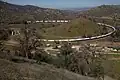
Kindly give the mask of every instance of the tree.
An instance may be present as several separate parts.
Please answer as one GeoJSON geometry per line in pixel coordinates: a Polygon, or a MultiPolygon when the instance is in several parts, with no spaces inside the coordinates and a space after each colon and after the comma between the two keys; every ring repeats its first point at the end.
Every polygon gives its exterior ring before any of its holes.
{"type": "Polygon", "coordinates": [[[117,22],[116,24],[117,18],[117,14],[114,14],[113,17],[113,21],[115,28],[117,26],[117,22]]]}
{"type": "Polygon", "coordinates": [[[32,58],[33,54],[30,52],[35,51],[36,51],[38,46],[39,47],[42,45],[40,41],[38,41],[38,38],[36,30],[33,28],[28,28],[27,23],[25,23],[25,27],[21,30],[21,35],[17,36],[18,37],[17,40],[19,41],[20,45],[18,49],[19,53],[20,51],[19,55],[22,56],[26,57],[27,58],[32,58]]]}
{"type": "Polygon", "coordinates": [[[65,42],[61,48],[60,51],[61,49],[61,55],[66,55],[64,56],[71,54],[69,53],[73,53],[72,52],[71,44],[67,42],[65,42]]]}
{"type": "Polygon", "coordinates": [[[4,43],[5,40],[8,39],[9,35],[7,34],[8,32],[7,31],[9,30],[4,31],[4,30],[3,28],[1,31],[4,33],[0,35],[2,36],[0,39],[0,58],[6,59],[10,59],[11,57],[10,50],[7,49],[4,43]],[[5,36],[2,35],[5,34],[5,36]],[[3,31],[2,31],[2,30],[3,30],[3,31]]]}
{"type": "Polygon", "coordinates": [[[86,71],[87,67],[86,69],[87,65],[87,61],[86,63],[83,53],[82,55],[82,52],[77,52],[72,55],[70,60],[71,60],[68,68],[70,71],[81,74],[81,75],[85,75],[87,70],[86,71]]]}
{"type": "Polygon", "coordinates": [[[118,27],[116,27],[116,32],[111,35],[112,42],[113,41],[120,41],[120,28],[118,27]]]}
{"type": "MultiPolygon", "coordinates": [[[[80,51],[75,51],[74,54],[71,55],[71,57],[70,61],[71,59],[70,64],[68,68],[68,69],[76,73],[82,74],[83,75],[87,75],[88,72],[86,71],[89,71],[88,66],[90,62],[89,63],[90,55],[88,52],[88,49],[85,50],[85,47],[82,47],[80,51]],[[89,56],[89,57],[88,58],[88,56],[89,56]]],[[[88,48],[87,46],[86,48],[88,48]]]]}
{"type": "Polygon", "coordinates": [[[63,62],[62,67],[67,68],[68,66],[70,57],[69,57],[73,51],[71,47],[71,44],[67,42],[63,43],[63,45],[60,50],[60,54],[59,58],[60,56],[63,60],[63,62]]]}
{"type": "Polygon", "coordinates": [[[96,47],[91,47],[88,45],[82,45],[82,48],[81,46],[80,51],[73,52],[75,53],[70,56],[70,61],[68,66],[68,70],[72,71],[76,73],[78,73],[82,75],[94,77],[98,78],[102,78],[100,77],[104,78],[104,68],[102,64],[106,57],[103,55],[102,54],[101,50],[98,50],[94,48],[96,47]]]}
{"type": "Polygon", "coordinates": [[[0,28],[0,40],[5,40],[9,39],[11,32],[12,31],[8,28],[0,28]]]}
{"type": "Polygon", "coordinates": [[[105,34],[108,33],[107,27],[105,26],[103,26],[102,30],[103,32],[101,33],[105,34]]]}

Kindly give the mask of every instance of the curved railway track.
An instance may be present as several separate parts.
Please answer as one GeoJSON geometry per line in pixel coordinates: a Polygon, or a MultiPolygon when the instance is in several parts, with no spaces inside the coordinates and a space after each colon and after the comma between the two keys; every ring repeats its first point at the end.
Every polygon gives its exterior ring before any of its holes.
{"type": "Polygon", "coordinates": [[[66,39],[52,40],[43,39],[39,39],[39,41],[52,42],[56,41],[63,42],[67,42],[80,41],[92,40],[97,39],[103,38],[109,36],[115,32],[117,30],[112,26],[107,24],[101,23],[96,23],[99,25],[108,27],[112,29],[112,31],[106,34],[98,36],[91,37],[85,38],[78,38],[80,37],[76,38],[66,39]]]}

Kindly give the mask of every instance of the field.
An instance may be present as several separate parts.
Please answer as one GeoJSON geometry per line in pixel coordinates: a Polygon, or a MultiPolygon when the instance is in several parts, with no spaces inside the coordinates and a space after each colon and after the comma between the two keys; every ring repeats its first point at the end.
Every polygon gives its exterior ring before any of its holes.
{"type": "Polygon", "coordinates": [[[66,38],[76,37],[80,36],[78,37],[87,36],[93,36],[100,35],[100,30],[101,28],[96,24],[86,19],[82,18],[74,20],[69,23],[63,24],[55,27],[43,28],[41,29],[43,30],[38,31],[39,33],[43,35],[44,38],[51,39],[66,38]]]}
{"type": "Polygon", "coordinates": [[[108,60],[110,61],[106,61],[104,67],[105,65],[105,71],[107,71],[107,75],[111,76],[111,77],[116,79],[119,80],[120,80],[120,60],[108,60]]]}
{"type": "Polygon", "coordinates": [[[120,80],[120,53],[118,52],[119,53],[114,53],[106,54],[108,59],[108,60],[105,61],[104,64],[105,73],[109,76],[110,76],[115,79],[120,80]]]}

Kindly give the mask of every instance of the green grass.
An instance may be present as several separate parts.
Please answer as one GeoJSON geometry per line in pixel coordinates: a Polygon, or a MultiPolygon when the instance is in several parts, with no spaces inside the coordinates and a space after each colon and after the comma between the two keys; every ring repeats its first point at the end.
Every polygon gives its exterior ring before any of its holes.
{"type": "Polygon", "coordinates": [[[104,63],[104,68],[107,75],[110,76],[115,79],[120,80],[120,54],[118,53],[119,54],[114,53],[112,54],[106,54],[109,59],[110,59],[114,58],[112,59],[116,58],[116,60],[106,60],[104,63]],[[117,59],[118,57],[118,61],[117,59]]]}
{"type": "Polygon", "coordinates": [[[120,60],[110,60],[105,62],[105,71],[107,71],[107,75],[111,76],[112,77],[118,80],[120,80],[120,60]],[[108,70],[108,71],[107,71],[108,70]]]}
{"type": "Polygon", "coordinates": [[[70,22],[72,23],[63,24],[57,27],[43,28],[43,31],[39,31],[42,32],[43,36],[48,39],[54,39],[57,38],[55,39],[61,38],[65,38],[65,37],[69,38],[74,37],[86,35],[91,36],[99,35],[100,34],[99,27],[98,25],[86,19],[80,18],[82,19],[77,19],[70,22]]]}
{"type": "Polygon", "coordinates": [[[111,54],[107,54],[106,53],[107,57],[112,58],[120,58],[120,53],[116,54],[117,53],[113,54],[115,53],[111,54]]]}

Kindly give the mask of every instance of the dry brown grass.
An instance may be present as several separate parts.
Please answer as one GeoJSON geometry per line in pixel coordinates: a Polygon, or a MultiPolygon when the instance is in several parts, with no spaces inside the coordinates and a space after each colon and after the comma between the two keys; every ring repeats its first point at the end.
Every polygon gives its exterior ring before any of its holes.
{"type": "Polygon", "coordinates": [[[0,80],[94,80],[94,79],[87,77],[81,76],[77,74],[70,72],[66,70],[61,69],[57,69],[51,65],[50,65],[43,63],[41,65],[28,63],[14,63],[10,61],[6,60],[0,59],[0,80]]]}

